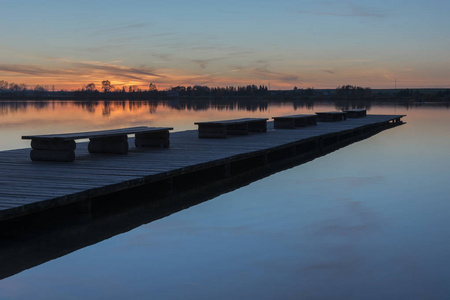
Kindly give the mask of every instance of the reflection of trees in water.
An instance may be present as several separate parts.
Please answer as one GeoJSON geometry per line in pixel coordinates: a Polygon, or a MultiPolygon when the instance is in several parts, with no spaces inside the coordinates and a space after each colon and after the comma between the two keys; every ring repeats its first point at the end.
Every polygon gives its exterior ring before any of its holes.
{"type": "Polygon", "coordinates": [[[0,115],[4,115],[20,113],[26,112],[29,107],[33,107],[32,108],[37,110],[41,110],[50,106],[51,102],[45,101],[0,101],[0,115]]]}
{"type": "Polygon", "coordinates": [[[348,100],[344,100],[340,99],[335,101],[334,104],[337,110],[342,111],[340,110],[360,109],[367,109],[369,110],[372,106],[372,102],[370,101],[362,101],[348,100]]]}
{"type": "Polygon", "coordinates": [[[63,108],[67,108],[71,105],[93,114],[98,110],[101,110],[103,116],[110,116],[112,112],[117,110],[122,111],[136,111],[145,109],[151,114],[156,114],[158,106],[160,106],[180,111],[205,111],[210,109],[220,111],[232,111],[265,112],[271,107],[287,107],[291,106],[294,111],[303,109],[314,110],[314,106],[318,104],[334,106],[337,110],[360,109],[370,109],[373,105],[380,106],[392,106],[405,107],[410,110],[416,107],[425,107],[429,106],[450,108],[450,102],[421,103],[423,102],[380,102],[343,99],[338,99],[325,101],[311,100],[264,100],[244,99],[222,100],[200,99],[181,99],[149,101],[140,100],[100,101],[57,101],[53,100],[45,101],[22,101],[18,100],[8,101],[0,101],[0,115],[5,116],[11,114],[25,113],[29,108],[39,111],[47,109],[55,110],[63,108]]]}
{"type": "Polygon", "coordinates": [[[85,101],[81,102],[75,102],[74,105],[82,108],[82,110],[85,110],[92,114],[95,113],[97,107],[99,103],[96,101],[88,101],[84,102],[85,101]]]}
{"type": "Polygon", "coordinates": [[[102,115],[105,116],[110,116],[111,114],[111,107],[109,102],[108,101],[104,101],[103,104],[102,115]]]}
{"type": "Polygon", "coordinates": [[[304,102],[299,102],[297,101],[293,103],[293,105],[295,110],[300,109],[307,108],[309,110],[313,110],[314,108],[314,102],[310,101],[304,102]]]}
{"type": "Polygon", "coordinates": [[[251,112],[260,111],[267,111],[270,104],[270,101],[250,100],[193,100],[183,99],[181,100],[175,100],[164,102],[164,106],[181,111],[186,110],[200,111],[204,111],[210,109],[221,111],[241,111],[243,110],[251,112]]]}
{"type": "Polygon", "coordinates": [[[152,114],[156,113],[157,109],[157,104],[155,103],[150,103],[149,106],[149,113],[152,114]]]}

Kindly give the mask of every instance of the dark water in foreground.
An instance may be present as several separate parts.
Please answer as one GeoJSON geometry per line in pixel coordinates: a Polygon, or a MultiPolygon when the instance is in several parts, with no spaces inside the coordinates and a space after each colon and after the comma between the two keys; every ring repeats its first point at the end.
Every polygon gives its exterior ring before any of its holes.
{"type": "MultiPolygon", "coordinates": [[[[307,163],[275,174],[187,209],[16,274],[0,281],[0,299],[338,299],[448,299],[450,295],[449,281],[450,225],[450,157],[450,110],[446,108],[422,107],[373,107],[367,113],[406,114],[406,124],[384,132],[307,163]]],[[[75,120],[85,120],[79,127],[96,125],[107,127],[112,123],[128,125],[142,122],[188,129],[198,120],[248,116],[271,116],[336,109],[329,105],[293,109],[291,104],[254,111],[208,109],[204,111],[176,110],[160,107],[152,115],[147,107],[139,111],[117,110],[108,116],[92,113],[87,117],[83,111],[72,109],[72,118],[59,120],[63,108],[32,110],[32,115],[6,113],[0,117],[2,124],[1,133],[19,135],[23,132],[37,131],[32,120],[40,119],[44,130],[51,127],[41,120],[53,120],[63,128],[74,128],[75,120]]],[[[2,149],[13,149],[18,143],[2,143],[2,149]]]]}

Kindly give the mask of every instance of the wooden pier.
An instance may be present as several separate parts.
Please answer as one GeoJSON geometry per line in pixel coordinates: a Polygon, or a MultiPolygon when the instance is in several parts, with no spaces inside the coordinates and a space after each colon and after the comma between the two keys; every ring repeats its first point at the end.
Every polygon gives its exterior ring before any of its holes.
{"type": "Polygon", "coordinates": [[[170,148],[130,148],[127,155],[103,154],[89,154],[87,143],[78,143],[76,151],[77,159],[71,163],[31,161],[29,155],[30,149],[23,149],[0,152],[0,221],[5,221],[54,208],[70,205],[79,205],[83,209],[89,210],[90,199],[141,186],[154,183],[160,188],[171,189],[177,184],[182,184],[187,175],[191,180],[203,172],[208,172],[225,177],[232,175],[240,170],[263,166],[271,163],[301,156],[324,152],[372,135],[389,128],[402,124],[402,115],[367,115],[366,117],[350,119],[338,122],[318,122],[317,125],[291,129],[273,129],[273,122],[268,123],[267,132],[250,134],[243,136],[231,136],[225,139],[199,139],[197,130],[170,133],[170,148]]]}

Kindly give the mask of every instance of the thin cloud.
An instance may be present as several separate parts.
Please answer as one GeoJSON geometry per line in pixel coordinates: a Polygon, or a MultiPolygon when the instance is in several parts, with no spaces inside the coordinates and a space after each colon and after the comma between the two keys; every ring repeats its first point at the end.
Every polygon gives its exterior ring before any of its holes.
{"type": "Polygon", "coordinates": [[[228,57],[216,57],[218,58],[202,59],[192,59],[191,61],[196,64],[202,69],[206,69],[209,64],[223,60],[230,58],[228,57]]]}
{"type": "Polygon", "coordinates": [[[298,76],[294,74],[289,74],[277,72],[273,71],[268,68],[268,65],[263,65],[265,66],[257,67],[250,71],[250,73],[260,79],[269,80],[276,80],[286,82],[297,82],[300,80],[299,76],[298,76]]]}
{"type": "Polygon", "coordinates": [[[210,58],[206,58],[190,59],[190,61],[198,65],[201,69],[205,69],[211,64],[221,61],[228,60],[232,60],[238,57],[245,57],[250,55],[254,53],[253,51],[245,50],[241,49],[237,47],[225,47],[218,45],[211,45],[213,46],[201,47],[192,47],[189,49],[196,51],[204,52],[205,51],[216,53],[222,55],[210,58]]]}
{"type": "Polygon", "coordinates": [[[268,60],[261,59],[256,61],[251,65],[244,66],[242,65],[230,65],[229,71],[232,76],[242,81],[255,82],[262,82],[266,84],[268,82],[274,83],[278,86],[286,86],[292,84],[298,84],[298,82],[303,80],[299,75],[291,73],[275,71],[270,69],[268,60]]]}
{"type": "Polygon", "coordinates": [[[94,37],[98,36],[111,35],[111,34],[115,35],[122,34],[135,31],[136,30],[149,27],[153,24],[149,22],[137,22],[139,23],[124,24],[120,24],[112,26],[103,26],[89,27],[85,27],[81,29],[74,30],[74,32],[81,32],[94,37]]]}
{"type": "Polygon", "coordinates": [[[26,75],[46,77],[50,76],[59,75],[66,75],[73,74],[73,71],[69,70],[65,70],[50,68],[46,68],[38,66],[31,65],[9,64],[0,64],[0,71],[12,73],[16,73],[26,75]]]}
{"type": "Polygon", "coordinates": [[[127,75],[131,74],[136,75],[141,75],[157,77],[165,77],[158,74],[151,68],[144,67],[136,68],[127,67],[118,65],[103,63],[89,63],[83,62],[81,63],[73,63],[73,66],[78,67],[85,70],[101,70],[107,72],[127,75]]]}
{"type": "Polygon", "coordinates": [[[327,7],[322,10],[302,10],[296,11],[300,14],[309,14],[323,16],[351,17],[363,17],[380,18],[386,16],[386,12],[382,10],[367,7],[355,4],[351,2],[337,2],[332,3],[328,3],[327,7]]]}
{"type": "Polygon", "coordinates": [[[45,67],[33,65],[9,64],[0,64],[0,72],[4,72],[13,73],[37,77],[45,77],[66,76],[68,77],[77,76],[81,77],[94,74],[102,76],[113,76],[119,79],[126,80],[132,80],[145,81],[149,79],[149,77],[155,78],[163,78],[166,76],[158,74],[151,68],[143,66],[135,68],[99,62],[72,62],[63,64],[60,68],[45,67]]]}
{"type": "MultiPolygon", "coordinates": [[[[79,52],[98,53],[99,51],[104,52],[113,52],[118,50],[116,49],[120,49],[124,50],[130,48],[130,46],[134,45],[143,41],[146,41],[150,39],[149,35],[143,34],[138,34],[132,33],[134,34],[128,34],[125,36],[117,36],[117,35],[112,38],[104,39],[102,41],[95,43],[91,46],[75,48],[65,48],[65,49],[79,52]]],[[[177,41],[177,39],[173,38],[165,38],[164,40],[171,41],[169,40],[177,41]]],[[[154,47],[159,46],[155,41],[154,47]]],[[[166,35],[169,36],[169,34],[166,35]]]]}
{"type": "Polygon", "coordinates": [[[149,55],[159,60],[156,60],[158,61],[153,60],[153,63],[158,62],[168,62],[173,60],[173,56],[168,54],[162,53],[151,53],[150,51],[149,55]]]}
{"type": "Polygon", "coordinates": [[[205,69],[207,67],[208,63],[212,62],[210,61],[212,60],[207,60],[203,59],[203,60],[198,59],[196,60],[192,60],[195,64],[199,65],[201,69],[205,69]]]}

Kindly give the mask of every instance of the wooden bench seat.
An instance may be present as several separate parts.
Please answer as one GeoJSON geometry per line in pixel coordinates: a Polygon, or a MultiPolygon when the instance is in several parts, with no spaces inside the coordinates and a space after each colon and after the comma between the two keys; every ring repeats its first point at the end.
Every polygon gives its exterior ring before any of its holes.
{"type": "Polygon", "coordinates": [[[88,149],[90,153],[103,153],[124,154],[128,153],[128,134],[135,134],[135,147],[169,147],[169,130],[174,129],[167,127],[152,127],[143,126],[136,127],[97,131],[72,133],[57,134],[22,136],[22,139],[30,139],[32,149],[30,153],[30,158],[34,161],[56,161],[69,162],[74,161],[76,145],[75,140],[89,138],[88,149]]]}
{"type": "Polygon", "coordinates": [[[267,132],[267,118],[241,118],[243,119],[225,120],[219,121],[197,122],[193,124],[198,125],[198,138],[226,138],[227,135],[247,135],[251,132],[267,132]]]}
{"type": "Polygon", "coordinates": [[[303,127],[311,125],[316,125],[317,123],[317,115],[309,115],[301,114],[299,115],[293,115],[287,116],[273,117],[274,121],[274,128],[277,129],[293,129],[297,127],[303,127]]]}
{"type": "Polygon", "coordinates": [[[347,117],[350,118],[357,118],[366,117],[367,113],[367,110],[365,109],[353,109],[351,110],[346,110],[342,111],[345,112],[347,117]]]}
{"type": "Polygon", "coordinates": [[[316,112],[316,114],[318,117],[318,121],[323,122],[333,122],[346,120],[346,112],[338,111],[333,111],[329,112],[316,112]]]}

